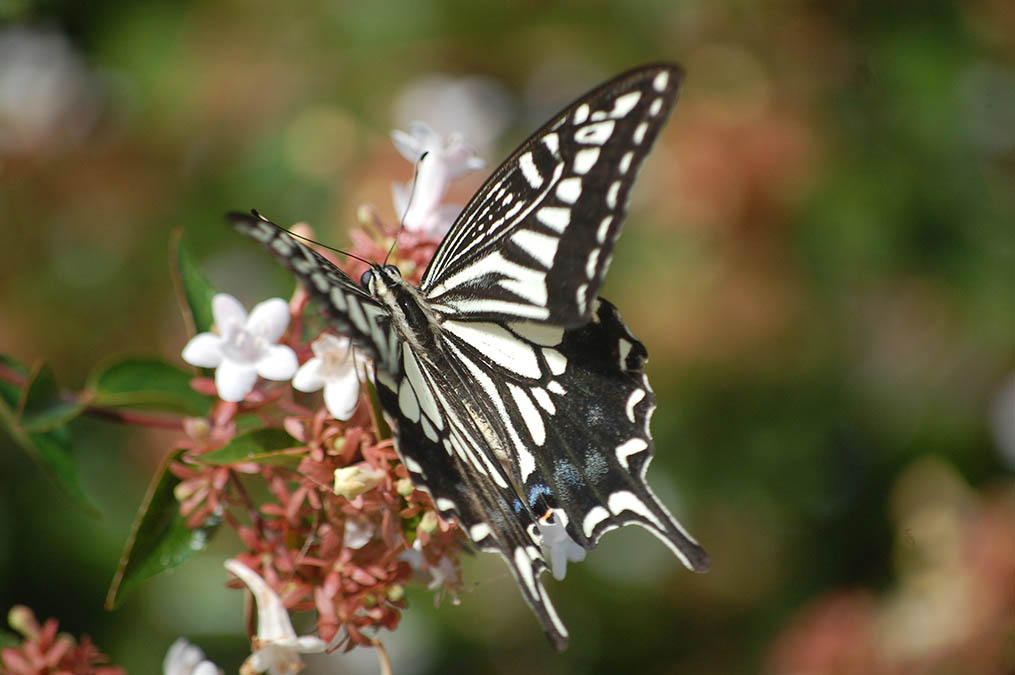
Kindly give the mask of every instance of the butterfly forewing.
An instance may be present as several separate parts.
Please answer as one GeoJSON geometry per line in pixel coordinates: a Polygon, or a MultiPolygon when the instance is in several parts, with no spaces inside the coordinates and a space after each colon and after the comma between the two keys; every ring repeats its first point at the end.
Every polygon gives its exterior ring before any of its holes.
{"type": "Polygon", "coordinates": [[[254,238],[265,246],[306,285],[313,296],[321,303],[339,331],[350,338],[362,352],[374,360],[377,367],[389,370],[398,366],[394,354],[400,340],[393,329],[388,311],[333,263],[308,247],[295,240],[287,231],[256,213],[231,212],[226,216],[240,232],[254,238]]]}
{"type": "Polygon", "coordinates": [[[324,258],[261,217],[230,213],[230,220],[243,232],[261,241],[306,284],[332,317],[336,327],[372,358],[379,399],[395,435],[398,451],[416,486],[429,493],[442,517],[457,521],[477,548],[500,553],[554,645],[563,650],[568,636],[540,580],[541,572],[561,563],[542,537],[541,526],[563,524],[574,546],[590,550],[605,532],[628,523],[643,526],[665,542],[690,569],[706,570],[708,557],[650,490],[644,477],[654,450],[648,425],[656,402],[642,369],[646,350],[624,325],[614,307],[598,297],[635,175],[675,102],[683,72],[673,65],[650,65],[624,74],[592,91],[555,116],[497,169],[467,206],[437,250],[417,291],[378,265],[367,292],[324,258]]]}
{"type": "Polygon", "coordinates": [[[568,326],[586,322],[605,275],[619,231],[636,174],[677,99],[683,72],[673,65],[645,66],[613,79],[574,102],[533,135],[496,170],[461,213],[424,274],[420,288],[437,310],[457,316],[503,321],[530,320],[568,326]]]}

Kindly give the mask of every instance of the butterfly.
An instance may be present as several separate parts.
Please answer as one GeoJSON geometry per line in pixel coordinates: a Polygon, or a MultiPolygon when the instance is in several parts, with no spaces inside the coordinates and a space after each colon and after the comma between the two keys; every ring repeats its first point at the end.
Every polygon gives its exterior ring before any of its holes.
{"type": "Polygon", "coordinates": [[[649,425],[656,401],[643,370],[647,351],[626,327],[614,305],[597,296],[611,260],[636,175],[677,100],[684,72],[676,65],[651,64],[624,73],[581,96],[532,135],[496,169],[462,211],[432,257],[418,288],[402,279],[394,265],[373,264],[358,284],[336,266],[258,214],[229,213],[235,228],[261,242],[302,281],[330,315],[333,326],[373,360],[377,395],[393,432],[398,452],[415,485],[430,495],[441,517],[456,521],[478,549],[499,553],[556,649],[565,649],[568,635],[539,577],[546,570],[560,578],[568,560],[580,560],[607,531],[629,524],[641,525],[661,540],[691,570],[706,571],[708,555],[653,493],[644,478],[654,450],[649,425]]]}

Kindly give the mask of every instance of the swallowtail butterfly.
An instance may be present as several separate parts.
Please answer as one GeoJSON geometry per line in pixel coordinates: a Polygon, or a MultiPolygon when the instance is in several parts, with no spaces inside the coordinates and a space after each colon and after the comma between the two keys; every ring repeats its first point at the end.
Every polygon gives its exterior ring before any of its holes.
{"type": "Polygon", "coordinates": [[[261,216],[231,213],[228,217],[240,231],[260,241],[287,265],[325,307],[337,329],[373,360],[377,391],[396,438],[398,451],[416,486],[430,494],[441,516],[456,521],[478,549],[500,553],[556,649],[566,647],[567,633],[539,578],[544,570],[558,571],[566,563],[546,554],[548,531],[555,527],[575,542],[567,558],[578,559],[608,531],[629,524],[641,525],[662,540],[689,569],[706,571],[709,557],[652,492],[644,479],[654,449],[648,425],[656,403],[643,369],[647,351],[624,324],[615,306],[597,296],[609,265],[635,177],[677,99],[683,73],[676,65],[656,64],[633,69],[586,93],[533,134],[491,175],[460,214],[429,263],[418,289],[403,280],[394,266],[374,264],[359,285],[330,262],[261,216]]]}

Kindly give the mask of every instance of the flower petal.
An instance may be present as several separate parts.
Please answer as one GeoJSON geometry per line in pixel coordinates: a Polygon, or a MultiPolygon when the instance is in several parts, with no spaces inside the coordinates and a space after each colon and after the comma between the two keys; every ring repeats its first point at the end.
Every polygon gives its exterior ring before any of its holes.
{"type": "Polygon", "coordinates": [[[325,386],[326,381],[321,375],[321,369],[322,363],[321,359],[316,357],[310,359],[298,368],[292,380],[292,386],[299,391],[306,392],[313,392],[318,390],[325,386]]]}
{"type": "Polygon", "coordinates": [[[254,596],[258,611],[258,638],[263,643],[273,643],[281,641],[296,641],[296,633],[292,626],[289,615],[280,598],[261,576],[245,565],[234,559],[224,561],[224,566],[243,581],[254,596]]]}
{"type": "Polygon", "coordinates": [[[392,194],[392,200],[396,215],[400,218],[409,205],[409,196],[411,183],[392,182],[391,186],[392,194]]]}
{"type": "Polygon", "coordinates": [[[393,143],[400,154],[409,162],[415,163],[424,150],[422,143],[419,139],[408,133],[398,130],[392,130],[391,135],[393,143]]]}
{"type": "Polygon", "coordinates": [[[565,576],[568,562],[582,562],[586,556],[586,550],[574,540],[567,532],[560,515],[556,513],[557,509],[538,519],[537,524],[540,536],[540,545],[548,552],[551,562],[551,571],[555,579],[562,580],[565,576]]]}
{"type": "Polygon", "coordinates": [[[243,665],[249,668],[245,670],[241,667],[240,674],[251,672],[259,673],[267,672],[271,675],[287,675],[291,673],[297,673],[303,669],[305,665],[295,648],[276,644],[267,644],[253,653],[243,665]]]}
{"type": "Polygon", "coordinates": [[[241,402],[253,388],[257,378],[257,372],[251,364],[243,364],[228,360],[224,360],[218,367],[215,374],[215,381],[219,396],[223,400],[233,402],[241,402]]]}
{"type": "Polygon", "coordinates": [[[204,660],[197,665],[190,673],[190,675],[222,675],[223,671],[212,662],[207,660],[204,660]]]}
{"type": "Polygon", "coordinates": [[[255,364],[256,372],[266,379],[281,381],[288,380],[293,377],[299,366],[297,357],[292,348],[284,345],[271,345],[266,347],[264,354],[255,364]]]}
{"type": "Polygon", "coordinates": [[[288,303],[280,298],[271,298],[256,305],[251,312],[245,326],[251,334],[262,338],[270,343],[275,343],[281,338],[290,321],[290,315],[288,303]]]}
{"type": "Polygon", "coordinates": [[[212,333],[201,333],[191,338],[182,352],[182,358],[188,363],[195,366],[207,368],[216,368],[222,363],[223,357],[222,347],[223,343],[223,338],[212,333]]]}
{"type": "Polygon", "coordinates": [[[228,326],[242,326],[247,320],[247,312],[243,305],[234,297],[225,293],[217,293],[212,300],[212,310],[214,321],[218,328],[220,333],[225,334],[228,326]]]}
{"type": "Polygon", "coordinates": [[[202,650],[181,637],[174,641],[168,650],[163,662],[163,675],[221,675],[222,671],[213,663],[207,660],[202,650]]]}
{"type": "Polygon", "coordinates": [[[442,157],[446,170],[451,178],[459,178],[474,170],[481,169],[487,164],[477,153],[476,149],[469,145],[465,144],[461,136],[456,134],[450,137],[447,146],[443,149],[442,157]]]}
{"type": "Polygon", "coordinates": [[[347,373],[344,377],[329,379],[324,385],[324,398],[326,407],[331,415],[336,419],[346,422],[351,416],[359,401],[360,382],[351,359],[347,373]]]}
{"type": "Polygon", "coordinates": [[[418,141],[422,151],[428,151],[433,152],[442,150],[442,140],[440,134],[431,127],[425,122],[417,120],[409,123],[409,133],[418,141]]]}
{"type": "Polygon", "coordinates": [[[324,333],[314,340],[311,346],[313,352],[315,356],[322,357],[335,352],[340,359],[344,359],[350,349],[350,340],[346,337],[339,337],[329,333],[324,333]]]}
{"type": "Polygon", "coordinates": [[[375,532],[375,528],[373,524],[368,518],[349,516],[346,520],[344,528],[343,542],[345,547],[351,549],[360,549],[371,541],[375,532]]]}
{"type": "Polygon", "coordinates": [[[305,635],[297,638],[296,644],[298,651],[305,653],[319,653],[324,651],[327,645],[323,640],[316,636],[310,635],[305,635]]]}
{"type": "Polygon", "coordinates": [[[447,556],[442,556],[436,565],[430,566],[429,570],[431,574],[432,579],[428,586],[428,590],[437,590],[450,582],[454,582],[458,575],[458,572],[453,563],[447,556]]]}

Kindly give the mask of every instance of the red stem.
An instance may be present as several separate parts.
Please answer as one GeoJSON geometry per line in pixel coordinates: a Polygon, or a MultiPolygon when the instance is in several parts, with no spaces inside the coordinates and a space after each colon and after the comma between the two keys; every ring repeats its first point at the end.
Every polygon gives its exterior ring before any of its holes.
{"type": "MultiPolygon", "coordinates": [[[[136,426],[177,430],[183,431],[183,417],[169,417],[129,410],[113,408],[107,408],[86,403],[84,413],[113,422],[136,426]]],[[[20,388],[28,386],[28,377],[5,365],[0,364],[0,380],[8,382],[20,388]]],[[[64,401],[75,402],[79,400],[78,396],[64,393],[60,395],[64,401]]]]}

